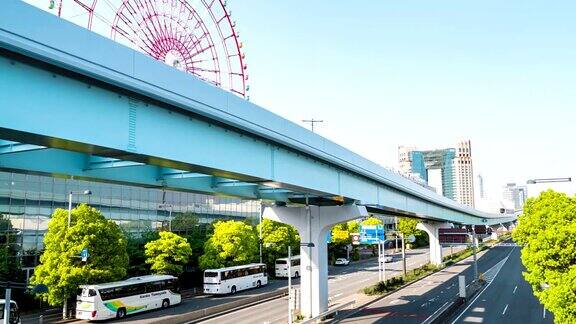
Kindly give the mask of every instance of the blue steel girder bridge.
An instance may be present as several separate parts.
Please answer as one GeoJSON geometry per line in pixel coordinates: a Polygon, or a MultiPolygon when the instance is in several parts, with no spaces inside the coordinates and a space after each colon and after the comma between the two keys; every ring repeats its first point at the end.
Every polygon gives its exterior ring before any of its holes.
{"type": "MultiPolygon", "coordinates": [[[[488,214],[458,204],[418,185],[326,139],[247,101],[126,47],[19,1],[7,0],[0,12],[0,170],[78,178],[254,199],[272,200],[280,203],[309,203],[316,206],[329,206],[325,218],[335,217],[319,226],[319,232],[328,224],[354,218],[369,211],[382,214],[415,217],[428,221],[489,225],[513,221],[515,217],[488,214]],[[339,218],[337,209],[338,205],[363,207],[339,218]]],[[[306,314],[319,313],[325,306],[322,301],[306,314]]],[[[290,216],[277,214],[270,217],[291,223],[290,216]]],[[[310,222],[307,229],[312,242],[312,226],[310,222]]],[[[314,213],[307,209],[310,220],[314,213]]]]}

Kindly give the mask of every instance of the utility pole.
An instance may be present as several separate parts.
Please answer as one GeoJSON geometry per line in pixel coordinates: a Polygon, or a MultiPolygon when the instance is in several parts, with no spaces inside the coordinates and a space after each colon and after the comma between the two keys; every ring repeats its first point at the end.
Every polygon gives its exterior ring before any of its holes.
{"type": "Polygon", "coordinates": [[[315,120],[313,117],[312,119],[302,120],[302,122],[309,123],[311,124],[311,131],[314,132],[314,127],[315,123],[323,123],[323,120],[315,120]]]}

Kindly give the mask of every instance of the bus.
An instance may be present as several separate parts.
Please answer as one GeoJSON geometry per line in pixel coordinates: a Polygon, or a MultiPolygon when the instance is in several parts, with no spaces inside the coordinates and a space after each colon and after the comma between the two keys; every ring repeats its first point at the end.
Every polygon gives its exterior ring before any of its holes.
{"type": "Polygon", "coordinates": [[[268,278],[266,265],[262,263],[255,263],[246,265],[215,269],[209,269],[204,271],[204,294],[234,294],[239,291],[251,288],[258,288],[268,283],[268,278]]]}
{"type": "MultiPolygon", "coordinates": [[[[288,258],[281,258],[276,260],[275,265],[275,276],[279,278],[279,277],[283,277],[288,278],[288,258]]],[[[299,277],[300,273],[300,256],[298,255],[291,257],[291,275],[294,279],[294,277],[299,277]]]]}
{"type": "MultiPolygon", "coordinates": [[[[21,323],[20,314],[17,303],[11,299],[10,304],[9,324],[19,324],[21,323]]],[[[6,299],[0,299],[0,322],[4,323],[4,315],[6,303],[6,299]]]]}
{"type": "Polygon", "coordinates": [[[80,285],[77,294],[76,318],[90,320],[102,320],[114,318],[122,318],[127,315],[154,309],[159,308],[164,308],[181,303],[180,288],[178,278],[168,275],[149,275],[147,276],[135,277],[122,281],[91,285],[80,285]]]}

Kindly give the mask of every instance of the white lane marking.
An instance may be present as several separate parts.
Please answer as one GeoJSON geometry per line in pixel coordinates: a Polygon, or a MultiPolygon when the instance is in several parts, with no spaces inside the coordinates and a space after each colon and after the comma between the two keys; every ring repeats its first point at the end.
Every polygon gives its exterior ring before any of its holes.
{"type": "Polygon", "coordinates": [[[421,323],[428,323],[429,320],[441,310],[448,304],[451,302],[447,302],[444,304],[431,315],[425,320],[421,323]]]}
{"type": "MultiPolygon", "coordinates": [[[[457,322],[462,316],[475,302],[483,293],[494,281],[498,273],[496,273],[493,277],[492,279],[480,292],[464,310],[458,316],[451,324],[453,324],[457,322]]],[[[514,251],[515,247],[512,247],[511,251],[508,254],[505,259],[506,261],[501,265],[500,270],[502,268],[512,252],[514,251]]]]}
{"type": "Polygon", "coordinates": [[[517,286],[515,286],[513,292],[514,295],[517,289],[517,286]]]}
{"type": "Polygon", "coordinates": [[[504,309],[502,313],[502,315],[506,315],[505,314],[507,310],[509,305],[507,304],[504,309]]]}
{"type": "Polygon", "coordinates": [[[546,317],[546,310],[543,306],[543,319],[547,318],[546,317]]]}
{"type": "Polygon", "coordinates": [[[335,295],[330,298],[337,298],[343,295],[343,293],[339,293],[335,295]]]}
{"type": "Polygon", "coordinates": [[[400,299],[396,299],[392,301],[388,304],[392,305],[396,304],[402,301],[400,299]]]}

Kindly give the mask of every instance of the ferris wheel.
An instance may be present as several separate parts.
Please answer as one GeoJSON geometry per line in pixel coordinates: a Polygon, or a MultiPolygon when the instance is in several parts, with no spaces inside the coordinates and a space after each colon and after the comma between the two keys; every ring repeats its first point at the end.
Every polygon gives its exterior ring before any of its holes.
{"type": "Polygon", "coordinates": [[[194,75],[206,81],[246,98],[248,89],[245,56],[242,50],[243,45],[241,41],[226,0],[24,0],[74,23],[142,52],[177,69],[194,75]]]}

